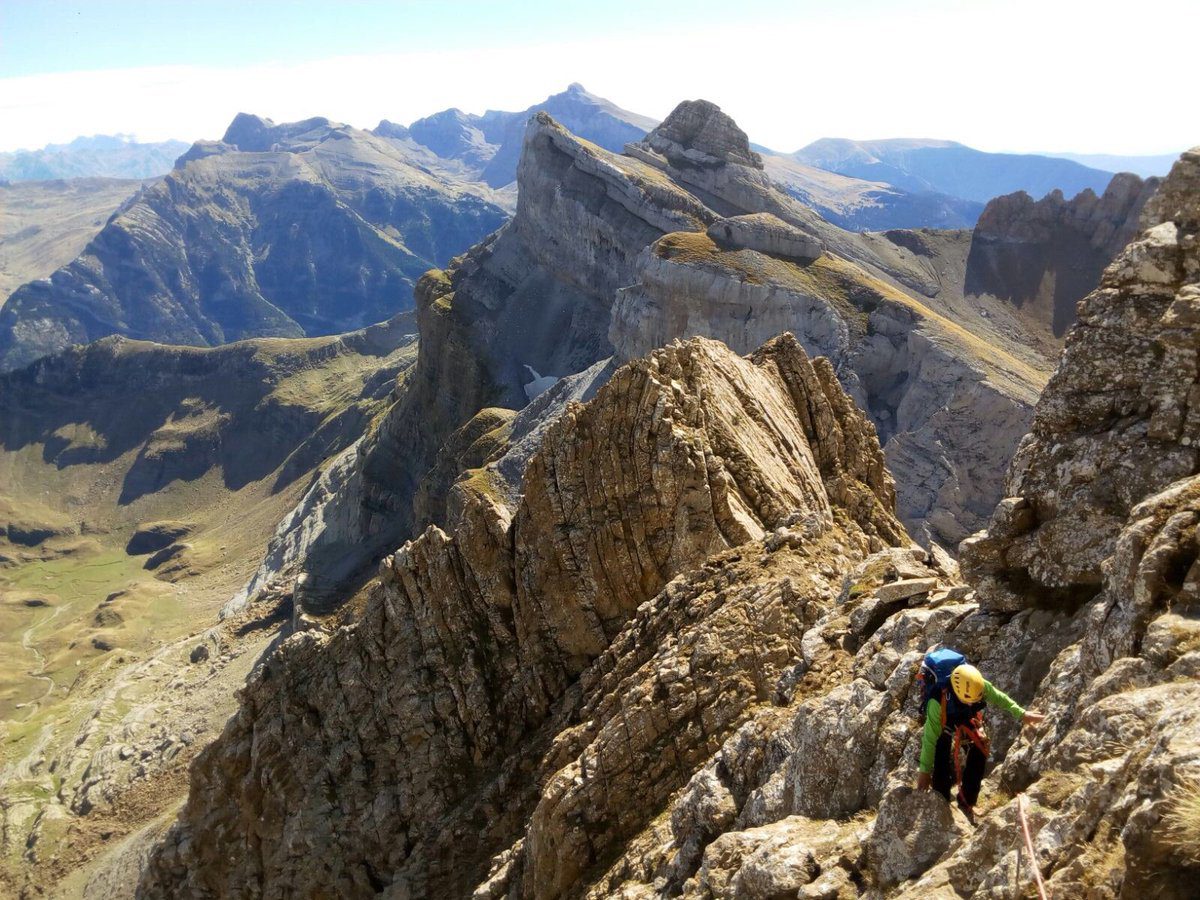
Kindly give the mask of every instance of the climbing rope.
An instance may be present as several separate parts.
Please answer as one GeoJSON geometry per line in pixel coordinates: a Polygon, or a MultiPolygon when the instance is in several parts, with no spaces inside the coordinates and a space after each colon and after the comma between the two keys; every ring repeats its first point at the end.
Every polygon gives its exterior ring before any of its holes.
{"type": "MultiPolygon", "coordinates": [[[[1030,866],[1038,892],[1040,900],[1050,900],[1035,856],[1028,820],[1026,814],[1026,808],[1027,798],[1023,793],[1017,796],[1017,809],[1023,835],[1024,844],[1028,854],[1030,866]]],[[[1020,851],[1018,847],[1018,868],[1020,861],[1020,851]]]]}

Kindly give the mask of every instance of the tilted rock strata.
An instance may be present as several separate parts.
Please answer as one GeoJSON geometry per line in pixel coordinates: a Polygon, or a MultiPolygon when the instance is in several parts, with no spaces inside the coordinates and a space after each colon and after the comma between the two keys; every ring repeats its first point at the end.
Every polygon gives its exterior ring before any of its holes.
{"type": "MultiPolygon", "coordinates": [[[[675,345],[620,370],[586,407],[572,407],[546,434],[525,478],[525,496],[514,515],[468,481],[452,536],[434,526],[383,564],[382,581],[357,624],[327,637],[308,631],[285,644],[248,689],[243,709],[193,771],[193,800],[142,886],[149,894],[221,892],[243,884],[361,893],[390,882],[425,894],[451,893],[483,875],[488,857],[514,840],[520,820],[498,821],[479,847],[453,839],[462,803],[501,790],[531,797],[532,772],[554,762],[537,762],[539,728],[558,733],[581,699],[610,695],[598,685],[619,656],[636,672],[645,649],[627,624],[637,609],[676,577],[728,548],[758,541],[780,526],[786,538],[773,544],[816,560],[833,551],[852,561],[905,537],[889,511],[893,490],[870,425],[843,395],[826,363],[810,364],[795,341],[785,336],[743,361],[710,341],[675,345]],[[314,784],[329,785],[331,800],[312,792],[314,784]]],[[[685,759],[700,759],[797,649],[790,601],[776,611],[779,644],[772,661],[764,657],[760,684],[710,723],[713,730],[685,759]]],[[[837,564],[819,582],[777,589],[774,604],[794,591],[819,603],[837,593],[837,564]]],[[[699,575],[691,593],[709,594],[719,568],[699,575]]],[[[688,713],[671,726],[683,744],[693,741],[688,713]]],[[[798,580],[805,569],[794,561],[782,565],[798,580]]],[[[679,585],[665,594],[687,607],[679,585]]],[[[734,641],[741,615],[725,625],[734,641]]],[[[670,789],[663,771],[652,790],[670,789]]],[[[713,683],[713,699],[731,694],[713,683]]]]}
{"type": "Polygon", "coordinates": [[[459,259],[449,270],[427,273],[414,290],[421,338],[417,367],[396,390],[394,404],[375,429],[338,463],[336,483],[320,482],[278,532],[247,594],[297,566],[304,565],[310,599],[299,602],[321,612],[337,599],[336,587],[352,572],[379,557],[429,522],[444,521],[444,501],[457,470],[446,459],[437,464],[445,443],[481,409],[491,407],[520,408],[526,401],[527,365],[543,373],[573,373],[612,354],[608,339],[609,306],[617,287],[631,283],[638,252],[667,230],[701,230],[713,215],[703,204],[652,168],[581,142],[542,113],[528,125],[518,207],[512,222],[459,259]]]}

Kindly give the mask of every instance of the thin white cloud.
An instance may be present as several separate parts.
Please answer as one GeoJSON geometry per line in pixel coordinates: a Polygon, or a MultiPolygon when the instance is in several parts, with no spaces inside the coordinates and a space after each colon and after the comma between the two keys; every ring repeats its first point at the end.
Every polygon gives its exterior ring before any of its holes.
{"type": "Polygon", "coordinates": [[[38,146],[83,134],[129,132],[144,140],[218,138],[235,112],[250,111],[282,121],[321,115],[367,128],[384,118],[405,122],[445,107],[520,109],[574,80],[632,110],[662,117],[682,98],[706,97],[722,105],[759,143],[791,151],[818,137],[944,136],[988,150],[1064,149],[1117,153],[1171,152],[1200,142],[1200,121],[1187,114],[1187,65],[1198,18],[1192,0],[1146,0],[1138,17],[1116,0],[1089,3],[1015,0],[1003,6],[990,3],[937,3],[916,14],[899,8],[864,14],[841,10],[816,18],[648,35],[604,36],[567,43],[537,43],[486,49],[445,49],[224,68],[177,66],[31,76],[0,81],[1,149],[38,146]]]}

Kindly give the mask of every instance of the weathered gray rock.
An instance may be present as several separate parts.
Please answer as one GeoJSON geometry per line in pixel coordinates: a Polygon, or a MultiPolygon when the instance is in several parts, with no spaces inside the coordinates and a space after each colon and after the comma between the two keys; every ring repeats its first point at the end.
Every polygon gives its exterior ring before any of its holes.
{"type": "Polygon", "coordinates": [[[930,592],[938,586],[938,578],[914,578],[901,580],[882,585],[875,590],[876,598],[886,603],[909,598],[930,592]]]}
{"type": "Polygon", "coordinates": [[[824,249],[817,238],[793,226],[789,225],[771,213],[758,213],[717,219],[708,227],[708,236],[719,243],[737,248],[747,249],[800,261],[810,261],[819,257],[824,249]]]}
{"type": "Polygon", "coordinates": [[[715,166],[731,163],[762,169],[762,158],[750,148],[747,136],[730,117],[709,101],[698,100],[681,102],[667,118],[648,135],[645,142],[650,148],[668,159],[672,165],[715,166]]]}
{"type": "Polygon", "coordinates": [[[956,843],[964,837],[966,829],[960,825],[946,802],[933,792],[915,792],[910,785],[898,785],[884,796],[880,803],[866,846],[869,864],[875,875],[877,884],[886,889],[927,871],[956,843]]]}
{"type": "Polygon", "coordinates": [[[1145,231],[1107,268],[1102,285],[1080,304],[1079,322],[1070,331],[1060,366],[1039,401],[1031,433],[1014,459],[1005,493],[1012,497],[997,509],[988,534],[978,536],[962,545],[964,573],[978,584],[984,605],[1009,610],[1031,603],[1077,605],[1100,591],[1103,561],[1112,555],[1119,531],[1138,502],[1176,480],[1200,471],[1200,400],[1195,385],[1200,366],[1200,244],[1200,151],[1186,152],[1145,210],[1145,231]]]}

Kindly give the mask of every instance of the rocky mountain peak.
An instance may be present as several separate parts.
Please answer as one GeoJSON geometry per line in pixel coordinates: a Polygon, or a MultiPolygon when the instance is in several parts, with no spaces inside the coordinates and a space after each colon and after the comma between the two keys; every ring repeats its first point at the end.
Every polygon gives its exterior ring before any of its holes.
{"type": "Polygon", "coordinates": [[[763,169],[762,157],[750,149],[748,135],[738,127],[735,121],[712,102],[706,100],[682,101],[663,122],[647,135],[645,142],[655,151],[662,154],[674,165],[710,166],[731,163],[763,169]]]}
{"type": "Polygon", "coordinates": [[[239,113],[230,124],[221,141],[244,152],[262,152],[271,150],[275,145],[308,137],[320,138],[327,135],[331,130],[344,128],[323,117],[316,117],[292,123],[276,124],[273,120],[248,113],[239,113]]]}
{"type": "MultiPolygon", "coordinates": [[[[356,881],[411,885],[415,896],[464,896],[487,875],[489,856],[511,845],[529,819],[528,896],[562,896],[593,854],[611,848],[686,779],[684,766],[644,767],[663,745],[692,765],[715,747],[711,734],[772,688],[799,637],[790,609],[824,602],[837,593],[835,559],[848,564],[907,539],[891,511],[895,496],[873,428],[840,387],[827,360],[810,361],[794,338],[784,334],[745,359],[705,338],[676,343],[620,368],[588,404],[573,404],[544,434],[526,472],[524,497],[510,511],[483,475],[459,484],[458,521],[428,530],[387,558],[359,622],[331,636],[312,631],[286,642],[247,689],[245,707],[193,769],[193,798],[142,882],[146,897],[228,893],[247,883],[302,884],[312,893],[357,893],[356,881]],[[644,645],[703,666],[707,677],[644,693],[666,713],[617,742],[598,741],[600,760],[590,775],[538,798],[539,787],[596,735],[590,722],[585,730],[534,750],[528,735],[569,720],[587,721],[580,704],[604,702],[613,678],[635,677],[645,648],[622,637],[646,614],[656,634],[681,636],[644,645]],[[495,792],[509,812],[489,822],[477,842],[452,839],[462,824],[477,815],[473,798],[495,792]],[[711,569],[704,560],[744,546],[744,571],[775,568],[771,587],[741,592],[733,569],[742,553],[711,569]],[[698,620],[711,616],[733,637],[755,620],[752,654],[708,644],[698,620]],[[640,762],[622,767],[618,793],[605,796],[611,749],[640,762]],[[627,790],[655,799],[629,808],[629,820],[614,828],[607,823],[627,802],[627,790]],[[720,717],[698,729],[692,713],[720,700],[720,717]],[[310,789],[319,782],[340,797],[337,815],[324,815],[326,793],[310,789]],[[295,690],[328,716],[296,715],[295,690]],[[597,813],[568,835],[562,825],[586,807],[597,813]],[[329,852],[295,855],[292,833],[329,852]],[[753,655],[756,674],[743,678],[739,661],[753,655]],[[754,597],[764,605],[757,616],[741,605],[754,597]],[[656,596],[670,599],[655,612],[645,605],[656,596]],[[372,735],[360,734],[352,723],[369,721],[372,735]],[[338,871],[324,865],[331,853],[339,859],[338,871]],[[341,766],[348,752],[364,764],[341,766]],[[362,677],[340,678],[348,665],[362,677]],[[727,617],[720,611],[731,588],[727,617]]],[[[603,708],[594,721],[606,733],[622,718],[603,708]]]]}
{"type": "Polygon", "coordinates": [[[472,164],[483,165],[495,154],[496,148],[487,142],[477,123],[477,117],[471,116],[456,108],[450,108],[413,122],[408,128],[408,136],[443,158],[459,158],[472,164]]]}
{"type": "Polygon", "coordinates": [[[1075,320],[1076,304],[1098,281],[1105,267],[1137,233],[1143,208],[1160,184],[1160,178],[1144,179],[1128,173],[1116,175],[1100,196],[1088,187],[1069,200],[1057,189],[1036,201],[1023,190],[989,200],[972,234],[965,278],[965,292],[972,295],[988,294],[1009,301],[1049,327],[1055,337],[1061,337],[1075,320]]]}
{"type": "Polygon", "coordinates": [[[985,604],[1007,610],[1035,603],[1075,604],[1094,596],[1102,583],[1102,564],[1113,554],[1120,530],[1136,506],[1172,483],[1200,472],[1200,278],[1200,149],[1185,153],[1147,205],[1141,234],[1106,269],[1100,287],[1079,303],[1079,320],[1068,334],[1061,363],[1039,400],[1030,438],[1021,446],[1010,470],[1005,499],[997,508],[987,532],[967,540],[962,547],[963,571],[975,578],[985,604]]]}
{"type": "Polygon", "coordinates": [[[393,122],[387,119],[382,119],[372,132],[378,136],[388,138],[403,140],[410,136],[408,127],[398,123],[393,122]]]}

